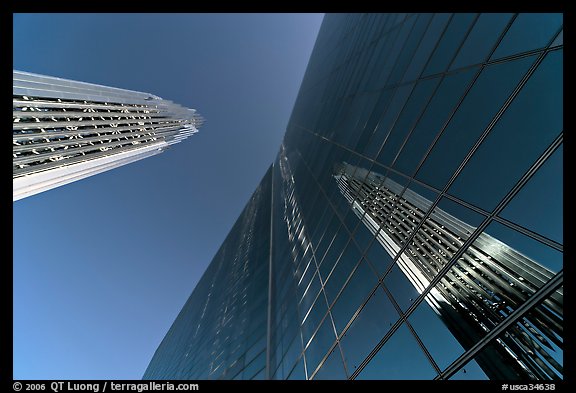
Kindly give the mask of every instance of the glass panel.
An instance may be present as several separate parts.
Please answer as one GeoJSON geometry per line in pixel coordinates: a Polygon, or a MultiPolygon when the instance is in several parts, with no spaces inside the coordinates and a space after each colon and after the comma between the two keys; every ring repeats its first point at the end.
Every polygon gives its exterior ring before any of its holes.
{"type": "Polygon", "coordinates": [[[326,354],[330,347],[335,342],[335,337],[333,327],[330,319],[328,316],[324,321],[314,338],[306,350],[306,359],[309,375],[313,373],[322,359],[326,354]]]}
{"type": "Polygon", "coordinates": [[[332,219],[317,247],[315,251],[315,255],[318,261],[321,261],[328,247],[330,246],[333,239],[341,225],[339,219],[335,213],[332,219]]]}
{"type": "Polygon", "coordinates": [[[452,331],[447,327],[452,326],[444,323],[442,317],[434,311],[426,301],[423,301],[414,311],[409,318],[410,323],[441,370],[443,370],[465,351],[452,331]]]}
{"type": "Polygon", "coordinates": [[[444,197],[439,201],[432,214],[435,221],[441,226],[446,226],[447,224],[460,225],[465,228],[469,236],[486,217],[456,202],[444,197]]]}
{"type": "Polygon", "coordinates": [[[437,188],[442,189],[460,163],[502,105],[533,62],[536,57],[532,56],[512,61],[493,65],[484,69],[465,99],[437,142],[417,174],[417,178],[437,188]]]}
{"type": "Polygon", "coordinates": [[[320,209],[324,211],[321,216],[322,218],[318,221],[315,222],[306,220],[309,225],[308,229],[312,231],[307,234],[313,233],[311,238],[312,242],[316,247],[317,241],[323,233],[327,227],[333,215],[333,211],[327,202],[325,205],[320,209]]]}
{"type": "Polygon", "coordinates": [[[367,254],[367,258],[371,263],[377,270],[380,276],[386,271],[392,262],[392,259],[390,255],[384,248],[380,243],[377,238],[369,248],[367,254]]]}
{"type": "Polygon", "coordinates": [[[563,379],[563,325],[562,288],[541,304],[527,313],[528,314],[510,327],[494,341],[479,352],[475,359],[490,379],[525,380],[538,380],[563,379]]]}
{"type": "Polygon", "coordinates": [[[563,21],[563,15],[559,13],[521,13],[516,19],[492,57],[494,59],[522,52],[541,48],[547,45],[554,35],[562,25],[563,21]]]}
{"type": "Polygon", "coordinates": [[[390,75],[392,68],[396,62],[400,51],[405,45],[408,34],[410,32],[416,18],[408,18],[399,28],[400,30],[394,41],[394,45],[386,52],[386,60],[382,64],[378,82],[374,85],[377,89],[387,87],[394,83],[390,81],[390,75]]]}
{"type": "MultiPolygon", "coordinates": [[[[328,187],[334,190],[334,193],[331,200],[337,213],[339,214],[339,217],[344,218],[347,213],[351,210],[351,206],[349,202],[344,198],[333,197],[341,190],[338,190],[337,184],[334,180],[332,173],[328,187]]],[[[342,161],[345,162],[347,161],[342,161]]]]}
{"type": "Polygon", "coordinates": [[[406,67],[414,54],[430,21],[434,14],[421,14],[416,16],[417,20],[409,36],[395,65],[388,82],[389,84],[398,82],[406,70],[406,67]]]}
{"type": "Polygon", "coordinates": [[[346,226],[350,232],[352,234],[359,222],[359,213],[361,216],[362,212],[357,206],[353,204],[351,208],[344,219],[344,222],[346,226]]]}
{"type": "Polygon", "coordinates": [[[315,302],[321,287],[320,281],[317,274],[315,274],[300,304],[300,316],[304,317],[314,302],[315,302]]]}
{"type": "MultiPolygon", "coordinates": [[[[428,302],[465,349],[470,348],[490,331],[517,309],[545,283],[552,278],[553,273],[513,248],[486,233],[482,233],[458,260],[435,287],[430,292],[427,298],[428,302]]],[[[489,227],[501,224],[493,223],[489,227]]],[[[534,322],[535,326],[540,322],[534,322]]]]}
{"type": "Polygon", "coordinates": [[[342,225],[339,231],[332,244],[328,250],[319,268],[322,277],[325,283],[330,273],[343,251],[345,246],[349,243],[349,233],[342,225]]]}
{"type": "Polygon", "coordinates": [[[252,378],[250,379],[255,380],[265,380],[266,378],[266,372],[265,374],[266,369],[264,367],[261,371],[252,378]]]}
{"type": "Polygon", "coordinates": [[[353,373],[360,364],[384,336],[398,319],[399,316],[396,310],[382,289],[378,287],[345,334],[341,337],[340,344],[350,373],[353,373]]]}
{"type": "Polygon", "coordinates": [[[386,139],[398,115],[402,109],[408,97],[414,86],[413,84],[409,84],[397,88],[394,96],[390,104],[382,114],[382,116],[369,142],[364,151],[364,154],[368,157],[372,158],[376,157],[379,150],[382,144],[386,139]]]}
{"type": "Polygon", "coordinates": [[[283,363],[284,374],[286,375],[290,371],[289,367],[293,365],[296,359],[301,355],[302,351],[302,346],[300,334],[297,334],[292,341],[286,352],[282,361],[283,363]]]}
{"type": "Polygon", "coordinates": [[[295,366],[288,377],[288,380],[305,380],[306,378],[304,367],[304,360],[302,357],[295,366]]]}
{"type": "Polygon", "coordinates": [[[391,89],[381,91],[379,98],[374,108],[358,141],[356,147],[355,152],[363,152],[371,137],[384,111],[386,110],[395,90],[391,89]]]}
{"type": "Polygon", "coordinates": [[[326,314],[327,310],[327,306],[324,298],[321,293],[317,298],[317,299],[313,307],[308,311],[302,313],[302,317],[308,314],[305,320],[302,325],[302,333],[305,346],[316,331],[322,320],[326,314]]]}
{"type": "MultiPolygon", "coordinates": [[[[363,254],[364,251],[374,238],[375,234],[372,233],[364,223],[362,223],[356,227],[353,237],[360,250],[363,254]]],[[[363,219],[366,220],[366,218],[363,219]]]]}
{"type": "Polygon", "coordinates": [[[250,379],[258,373],[262,367],[265,367],[266,361],[266,351],[262,351],[258,357],[253,360],[250,364],[246,366],[243,372],[243,379],[246,380],[250,379]]]}
{"type": "Polygon", "coordinates": [[[464,38],[470,26],[475,20],[476,14],[472,13],[456,13],[453,17],[444,33],[433,54],[422,76],[428,75],[445,71],[464,38]]]}
{"type": "Polygon", "coordinates": [[[424,212],[427,212],[432,204],[438,197],[438,193],[425,186],[413,181],[408,185],[407,189],[413,192],[415,197],[418,196],[422,205],[421,208],[424,212]]]}
{"type": "Polygon", "coordinates": [[[336,345],[318,372],[315,374],[314,379],[319,380],[340,380],[347,379],[347,376],[345,372],[344,367],[340,353],[339,347],[336,345]]]}
{"type": "Polygon", "coordinates": [[[385,277],[384,284],[400,307],[403,312],[416,300],[419,295],[419,292],[415,286],[411,284],[406,275],[400,270],[398,266],[395,266],[385,277]]]}
{"type": "Polygon", "coordinates": [[[533,176],[501,213],[500,216],[562,244],[563,240],[563,149],[561,145],[555,152],[533,176]]]}
{"type": "Polygon", "coordinates": [[[367,122],[371,117],[375,108],[375,106],[379,100],[380,92],[373,92],[361,96],[362,98],[362,105],[358,112],[356,121],[352,130],[348,130],[348,138],[346,145],[352,149],[353,149],[357,146],[359,138],[363,135],[367,122]]]}
{"type": "Polygon", "coordinates": [[[511,13],[484,13],[480,15],[473,28],[450,68],[452,69],[473,64],[484,62],[512,17],[511,13]]]}
{"type": "Polygon", "coordinates": [[[552,272],[557,272],[561,270],[563,266],[563,254],[541,243],[540,242],[497,222],[493,222],[486,228],[485,233],[491,236],[508,248],[515,254],[519,253],[521,257],[530,259],[529,265],[536,267],[540,270],[543,268],[552,272]]]}
{"type": "Polygon", "coordinates": [[[346,248],[325,284],[324,289],[329,303],[333,302],[336,296],[351,273],[354,268],[359,262],[361,255],[354,243],[350,242],[346,248]]]}
{"type": "Polygon", "coordinates": [[[306,266],[302,269],[304,270],[303,275],[298,285],[298,291],[299,299],[302,297],[307,289],[312,278],[316,272],[315,264],[313,259],[308,259],[309,262],[305,262],[306,266]]]}
{"type": "Polygon", "coordinates": [[[408,328],[403,324],[386,343],[356,378],[361,379],[382,379],[405,380],[417,380],[432,379],[436,376],[436,372],[430,363],[408,328]]]}
{"type": "Polygon", "coordinates": [[[529,167],[563,129],[563,103],[562,50],[549,53],[487,137],[450,188],[449,192],[488,211],[492,210],[529,167]]]}
{"type": "Polygon", "coordinates": [[[410,81],[419,77],[422,70],[426,64],[430,55],[434,49],[437,42],[445,26],[448,22],[451,14],[447,13],[440,13],[435,14],[428,28],[425,33],[415,54],[403,77],[403,81],[410,81]]]}
{"type": "Polygon", "coordinates": [[[405,139],[407,134],[411,129],[421,113],[430,96],[439,82],[438,78],[424,80],[418,83],[414,89],[401,114],[394,123],[394,127],[386,139],[385,143],[380,152],[377,160],[384,165],[389,165],[395,160],[397,153],[405,139]]]}
{"type": "Polygon", "coordinates": [[[377,279],[370,267],[365,262],[361,262],[356,269],[343,291],[338,298],[331,311],[338,334],[342,331],[352,316],[365,300],[368,295],[377,283],[377,279]]]}
{"type": "Polygon", "coordinates": [[[458,101],[478,69],[479,68],[475,67],[458,72],[446,75],[427,108],[416,126],[412,132],[406,144],[401,151],[394,165],[398,169],[408,175],[413,174],[417,166],[420,162],[430,145],[447,120],[449,115],[456,105],[458,101]]]}

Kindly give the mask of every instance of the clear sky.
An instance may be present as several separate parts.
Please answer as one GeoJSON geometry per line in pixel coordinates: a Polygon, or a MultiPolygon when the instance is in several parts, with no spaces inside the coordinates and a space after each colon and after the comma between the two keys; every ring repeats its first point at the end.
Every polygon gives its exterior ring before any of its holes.
{"type": "Polygon", "coordinates": [[[151,93],[199,111],[207,120],[199,133],[159,155],[15,202],[13,210],[14,379],[139,379],[158,346],[278,151],[323,15],[319,14],[14,14],[13,69],[151,93]]]}

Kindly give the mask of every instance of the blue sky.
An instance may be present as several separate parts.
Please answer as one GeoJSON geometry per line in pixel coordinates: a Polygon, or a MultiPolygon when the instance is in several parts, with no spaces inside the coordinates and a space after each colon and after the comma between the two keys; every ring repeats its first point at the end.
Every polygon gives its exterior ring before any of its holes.
{"type": "Polygon", "coordinates": [[[13,69],[151,93],[199,111],[207,120],[199,133],[159,155],[15,202],[13,210],[14,379],[139,379],[157,347],[278,151],[323,15],[319,14],[14,14],[13,69]]]}

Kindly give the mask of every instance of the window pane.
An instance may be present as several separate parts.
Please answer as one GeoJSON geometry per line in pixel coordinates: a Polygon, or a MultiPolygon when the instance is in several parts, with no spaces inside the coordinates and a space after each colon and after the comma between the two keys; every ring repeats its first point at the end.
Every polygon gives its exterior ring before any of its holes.
{"type": "Polygon", "coordinates": [[[530,312],[519,321],[511,326],[495,340],[479,352],[475,359],[485,372],[491,379],[526,380],[558,380],[563,379],[563,321],[562,302],[558,303],[553,299],[563,292],[562,288],[530,312]]]}
{"type": "Polygon", "coordinates": [[[427,212],[432,204],[438,197],[438,193],[416,182],[412,181],[408,186],[405,192],[411,194],[414,198],[418,198],[420,202],[419,206],[423,212],[427,212]]]}
{"type": "Polygon", "coordinates": [[[384,281],[384,284],[400,307],[402,311],[405,311],[416,299],[419,295],[417,288],[410,282],[406,275],[402,272],[398,266],[395,266],[387,275],[384,281]]]}
{"type": "Polygon", "coordinates": [[[409,85],[402,86],[396,89],[393,99],[389,105],[382,114],[382,116],[376,127],[373,135],[365,149],[364,153],[367,157],[374,158],[377,154],[383,142],[384,142],[398,115],[402,109],[410,93],[414,86],[413,84],[407,84],[409,85]]]}
{"type": "Polygon", "coordinates": [[[464,352],[462,346],[458,341],[454,334],[443,321],[441,316],[435,312],[427,302],[423,301],[414,311],[409,318],[410,323],[441,370],[445,369],[449,365],[464,352]]]}
{"type": "Polygon", "coordinates": [[[532,56],[512,61],[493,65],[484,69],[465,99],[437,142],[427,159],[417,174],[417,178],[424,181],[437,188],[442,189],[460,163],[510,94],[533,62],[536,57],[532,56]]]}
{"type": "Polygon", "coordinates": [[[321,286],[319,278],[317,273],[316,273],[308,286],[305,291],[305,293],[301,301],[300,308],[303,312],[306,312],[315,300],[319,290],[321,286]]]}
{"type": "Polygon", "coordinates": [[[447,13],[440,13],[435,14],[420,44],[409,65],[403,78],[403,81],[410,81],[419,78],[421,72],[441,35],[444,28],[448,22],[451,14],[447,13]]]}
{"type": "Polygon", "coordinates": [[[265,367],[266,363],[266,351],[262,351],[259,356],[255,359],[248,365],[246,367],[243,372],[243,379],[246,380],[250,379],[258,373],[262,367],[265,367]]]}
{"type": "MultiPolygon", "coordinates": [[[[357,225],[356,229],[354,233],[353,237],[360,250],[363,254],[364,251],[373,239],[375,234],[370,231],[366,225],[362,222],[361,224],[357,225]]],[[[367,217],[363,217],[363,220],[367,220],[367,217]]]]}
{"type": "Polygon", "coordinates": [[[306,378],[304,367],[304,360],[302,357],[301,359],[295,366],[288,378],[288,380],[305,380],[306,378]]]}
{"type": "Polygon", "coordinates": [[[439,78],[424,80],[418,83],[414,89],[401,114],[394,122],[394,127],[386,139],[385,143],[379,154],[378,161],[385,165],[389,165],[395,160],[397,153],[409,132],[420,115],[432,93],[439,82],[439,78]]]}
{"type": "MultiPolygon", "coordinates": [[[[430,216],[414,236],[405,250],[396,262],[398,267],[405,276],[418,291],[422,291],[427,288],[430,282],[451,260],[453,256],[460,248],[474,230],[475,226],[468,224],[445,211],[449,210],[454,213],[466,217],[469,222],[476,225],[483,220],[481,216],[449,200],[442,199],[430,216]]],[[[412,296],[406,296],[404,300],[407,307],[411,301],[412,296]]],[[[400,293],[409,291],[400,288],[396,289],[400,293]]],[[[388,279],[391,283],[395,280],[388,279]]]]}
{"type": "Polygon", "coordinates": [[[348,242],[349,242],[349,234],[347,230],[342,225],[339,231],[327,252],[320,265],[319,269],[323,280],[326,281],[329,274],[333,268],[348,242]]]}
{"type": "Polygon", "coordinates": [[[562,51],[555,51],[548,54],[495,126],[450,188],[449,192],[488,211],[492,210],[531,165],[559,134],[563,127],[563,96],[562,51]]]}
{"type": "Polygon", "coordinates": [[[476,14],[472,13],[456,13],[450,22],[430,60],[430,61],[422,75],[424,76],[445,71],[465,36],[470,26],[474,21],[476,14]]]}
{"type": "Polygon", "coordinates": [[[308,286],[316,271],[314,260],[307,259],[309,260],[300,265],[304,271],[301,279],[300,279],[297,290],[300,300],[308,287],[308,286]],[[306,266],[302,267],[303,264],[306,264],[306,266]]]}
{"type": "Polygon", "coordinates": [[[392,262],[392,259],[390,255],[384,248],[377,238],[372,244],[369,248],[367,253],[367,257],[371,263],[377,270],[380,276],[386,271],[392,262]]]}
{"type": "Polygon", "coordinates": [[[411,134],[406,144],[401,151],[397,160],[393,166],[408,175],[412,175],[432,142],[447,120],[450,113],[455,108],[458,101],[478,69],[476,67],[447,75],[444,79],[431,101],[422,117],[411,134]]]}
{"type": "Polygon", "coordinates": [[[319,380],[340,380],[347,379],[347,376],[345,372],[344,367],[340,353],[339,347],[337,345],[332,351],[320,369],[313,378],[319,380]]]}
{"type": "Polygon", "coordinates": [[[302,325],[302,332],[304,343],[306,346],[312,336],[316,331],[322,320],[326,314],[327,310],[327,306],[324,298],[321,293],[315,302],[313,307],[309,310],[304,311],[301,315],[301,317],[305,317],[307,313],[308,314],[305,320],[302,325]]]}
{"type": "Polygon", "coordinates": [[[255,380],[265,380],[266,378],[266,372],[265,374],[266,369],[264,368],[253,377],[253,378],[250,379],[255,380]]]}
{"type": "MultiPolygon", "coordinates": [[[[445,226],[449,225],[451,230],[453,226],[457,226],[469,236],[486,217],[464,206],[445,197],[439,201],[431,216],[433,220],[440,226],[445,226]]],[[[467,240],[468,236],[462,238],[467,240]]]]}
{"type": "Polygon", "coordinates": [[[334,332],[330,318],[328,316],[323,322],[318,332],[306,350],[306,359],[309,375],[311,375],[316,369],[319,363],[326,354],[330,347],[335,342],[335,337],[334,332]]]}
{"type": "Polygon", "coordinates": [[[344,223],[347,228],[350,232],[351,233],[353,233],[355,229],[358,224],[360,219],[359,215],[363,214],[359,207],[353,204],[344,219],[344,223]]]}
{"type": "Polygon", "coordinates": [[[317,261],[320,262],[326,252],[337,232],[340,227],[340,220],[334,212],[332,219],[330,223],[322,237],[322,238],[316,247],[315,254],[317,261]]]}
{"type": "Polygon", "coordinates": [[[452,69],[484,62],[500,36],[509,22],[513,15],[509,13],[483,13],[476,22],[471,32],[467,38],[463,46],[460,50],[454,62],[450,68],[452,69]]]}
{"type": "Polygon", "coordinates": [[[370,116],[367,121],[366,125],[359,138],[356,147],[355,151],[359,152],[363,152],[367,145],[383,113],[386,110],[395,90],[393,89],[382,90],[372,112],[370,116]]]}
{"type": "Polygon", "coordinates": [[[530,50],[542,48],[547,45],[554,35],[562,25],[563,21],[563,15],[558,13],[521,13],[516,19],[492,57],[494,59],[530,50]]]}
{"type": "Polygon", "coordinates": [[[519,253],[531,260],[530,264],[536,267],[541,266],[552,272],[557,272],[563,268],[563,254],[531,238],[509,228],[497,222],[493,222],[487,227],[485,232],[512,249],[515,253],[519,253]]]}
{"type": "Polygon", "coordinates": [[[562,244],[563,240],[563,150],[561,145],[555,152],[533,176],[501,213],[500,216],[562,244]]]}
{"type": "Polygon", "coordinates": [[[405,380],[415,380],[432,379],[436,376],[436,372],[428,360],[424,353],[407,327],[404,323],[386,343],[362,371],[358,376],[358,379],[382,379],[405,380]]]}
{"type": "Polygon", "coordinates": [[[412,17],[405,20],[399,27],[400,30],[391,48],[386,52],[386,60],[382,64],[378,81],[375,85],[377,89],[386,87],[394,83],[389,81],[391,72],[401,50],[405,45],[408,34],[411,30],[416,18],[412,17]]]}
{"type": "Polygon", "coordinates": [[[322,211],[321,220],[314,222],[310,222],[311,225],[307,228],[311,231],[307,234],[312,234],[311,240],[314,245],[316,245],[321,236],[326,229],[333,215],[333,211],[326,201],[324,201],[324,205],[319,209],[322,211]]]}
{"type": "Polygon", "coordinates": [[[352,129],[344,130],[348,135],[348,137],[346,145],[352,149],[354,149],[363,133],[365,129],[367,122],[370,118],[380,97],[379,91],[367,94],[361,95],[361,108],[357,112],[352,129]]]}
{"type": "Polygon", "coordinates": [[[414,54],[431,19],[434,14],[420,14],[416,16],[417,20],[409,36],[395,65],[388,82],[390,84],[399,82],[400,79],[406,70],[406,67],[414,54]]]}
{"type": "Polygon", "coordinates": [[[390,329],[394,323],[398,320],[399,316],[394,307],[381,288],[377,289],[340,341],[346,362],[350,373],[353,373],[360,364],[390,329]]]}
{"type": "Polygon", "coordinates": [[[350,242],[341,256],[328,279],[325,285],[324,289],[329,302],[332,303],[338,293],[356,265],[357,265],[361,257],[360,253],[354,243],[350,242]]]}
{"type": "Polygon", "coordinates": [[[282,361],[283,365],[284,374],[287,375],[297,358],[301,355],[302,351],[302,346],[300,334],[297,334],[292,341],[287,350],[282,361]]]}
{"type": "MultiPolygon", "coordinates": [[[[483,232],[442,278],[439,283],[428,293],[428,302],[440,316],[446,325],[465,349],[469,348],[497,326],[523,304],[541,287],[553,277],[553,273],[525,255],[521,254],[511,246],[483,232]]],[[[493,222],[488,228],[489,233],[492,225],[501,225],[493,222]]]]}
{"type": "Polygon", "coordinates": [[[365,300],[368,295],[377,284],[377,279],[370,267],[365,262],[361,262],[331,310],[335,325],[338,333],[342,331],[352,316],[365,300]]]}

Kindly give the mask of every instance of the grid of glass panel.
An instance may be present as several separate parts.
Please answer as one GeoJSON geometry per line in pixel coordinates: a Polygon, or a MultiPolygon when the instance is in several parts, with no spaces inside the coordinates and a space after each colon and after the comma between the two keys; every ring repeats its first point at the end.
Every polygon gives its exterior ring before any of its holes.
{"type": "MultiPolygon", "coordinates": [[[[269,253],[261,252],[258,263],[269,274],[266,290],[267,334],[263,361],[265,379],[563,379],[563,214],[562,205],[563,133],[562,14],[338,14],[325,17],[278,155],[265,181],[269,186],[270,217],[265,225],[270,241],[269,253]]],[[[161,360],[158,351],[149,369],[160,363],[175,364],[182,361],[168,354],[161,360]]],[[[189,342],[180,332],[178,346],[189,342]]]]}
{"type": "MultiPolygon", "coordinates": [[[[312,246],[326,257],[322,264],[343,266],[323,287],[338,337],[333,344],[342,350],[344,365],[336,365],[332,354],[326,354],[326,367],[346,369],[349,378],[422,379],[449,377],[444,371],[476,345],[489,345],[486,338],[552,280],[562,276],[562,14],[443,14],[369,15],[327,15],[291,118],[284,144],[292,165],[307,173],[294,174],[297,193],[305,200],[311,193],[330,207],[331,215],[313,207],[305,218],[306,223],[322,222],[317,234],[312,234],[312,246]],[[404,361],[412,363],[409,373],[401,368],[404,361]],[[394,351],[395,345],[402,345],[405,351],[394,351]]],[[[478,353],[466,378],[504,378],[498,369],[518,369],[517,378],[549,379],[562,378],[562,362],[535,359],[534,352],[544,359],[562,358],[562,291],[555,291],[548,302],[552,314],[524,317],[523,329],[534,334],[528,340],[524,331],[508,334],[494,345],[493,356],[478,353]]]]}

